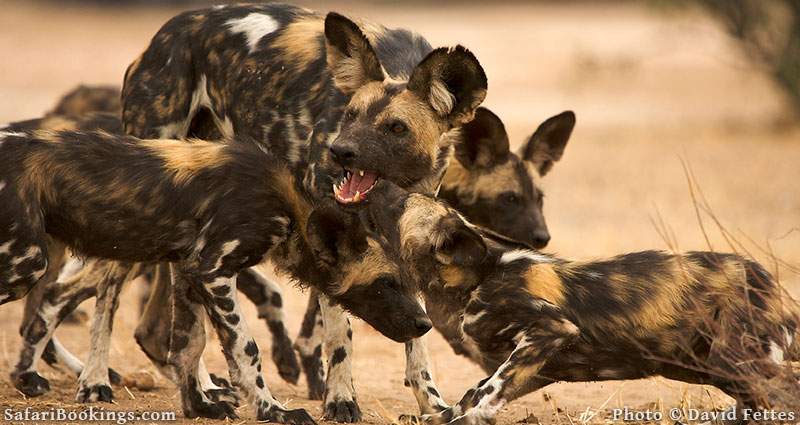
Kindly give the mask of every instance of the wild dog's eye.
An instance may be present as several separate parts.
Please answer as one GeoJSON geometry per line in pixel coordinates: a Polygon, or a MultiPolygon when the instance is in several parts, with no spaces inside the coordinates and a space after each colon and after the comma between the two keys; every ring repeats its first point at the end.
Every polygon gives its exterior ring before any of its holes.
{"type": "Polygon", "coordinates": [[[404,122],[400,121],[393,121],[389,123],[388,128],[391,133],[397,136],[401,136],[407,133],[408,128],[404,122]]]}
{"type": "Polygon", "coordinates": [[[346,109],[343,116],[343,121],[351,121],[355,120],[358,114],[357,110],[351,109],[346,109]]]}
{"type": "Polygon", "coordinates": [[[506,204],[511,205],[515,205],[519,202],[519,197],[513,192],[505,192],[500,195],[500,197],[501,201],[506,204]]]}

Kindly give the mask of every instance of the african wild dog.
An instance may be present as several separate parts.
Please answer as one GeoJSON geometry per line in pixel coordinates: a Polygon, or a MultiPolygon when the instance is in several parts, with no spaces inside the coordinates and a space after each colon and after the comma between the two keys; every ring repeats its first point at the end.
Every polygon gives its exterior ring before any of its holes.
{"type": "MultiPolygon", "coordinates": [[[[382,253],[337,209],[318,203],[315,209],[303,185],[282,162],[252,143],[223,144],[200,141],[144,140],[101,132],[41,132],[5,133],[0,140],[0,153],[7,160],[0,164],[0,201],[5,206],[0,215],[0,246],[4,247],[0,271],[4,303],[25,294],[38,280],[51,281],[63,262],[65,246],[88,257],[106,258],[127,272],[118,275],[123,283],[135,262],[170,262],[182,302],[204,307],[219,335],[234,384],[253,399],[258,420],[311,425],[313,419],[302,409],[288,410],[272,397],[263,380],[258,347],[249,335],[234,294],[237,272],[270,258],[297,279],[315,287],[389,337],[402,342],[426,333],[431,326],[415,297],[414,288],[401,286],[392,263],[375,257],[382,253]]],[[[181,382],[182,402],[186,416],[234,417],[235,413],[229,401],[209,402],[195,378],[204,340],[190,339],[182,330],[196,328],[182,316],[169,349],[181,354],[174,378],[181,382]]],[[[102,319],[93,322],[93,333],[108,331],[121,284],[102,288],[102,319]]],[[[35,335],[50,331],[40,314],[27,333],[35,335]]],[[[105,385],[109,377],[105,366],[90,377],[88,367],[80,379],[97,379],[105,385]]],[[[103,392],[108,386],[88,384],[91,391],[103,392]]],[[[107,340],[98,349],[107,349],[107,340]]]]}
{"type": "MultiPolygon", "coordinates": [[[[736,379],[736,372],[742,363],[767,377],[779,373],[786,353],[797,353],[798,315],[782,298],[780,286],[760,264],[737,255],[708,252],[669,253],[658,251],[631,253],[600,261],[569,261],[533,251],[469,224],[454,210],[425,195],[412,194],[388,182],[381,182],[372,192],[369,206],[360,213],[370,234],[377,238],[398,265],[404,278],[421,286],[430,319],[457,352],[465,354],[491,375],[466,393],[458,404],[435,413],[401,418],[407,423],[493,423],[494,414],[508,402],[556,381],[586,381],[640,378],[657,375],[686,382],[714,385],[738,400],[738,409],[768,406],[752,388],[751,376],[736,379]]],[[[422,368],[414,392],[424,393],[430,380],[429,372],[422,368]]],[[[443,406],[429,406],[431,412],[443,406]]]]}
{"type": "MultiPolygon", "coordinates": [[[[11,123],[0,131],[20,132],[51,131],[85,131],[102,130],[112,134],[122,134],[122,126],[118,111],[113,109],[114,102],[107,97],[119,97],[119,92],[102,87],[81,86],[68,94],[54,108],[58,111],[69,111],[71,115],[60,115],[50,112],[43,118],[11,123]],[[104,108],[102,112],[91,110],[99,107],[104,108]]],[[[264,278],[254,268],[242,271],[236,287],[256,304],[260,317],[264,319],[272,335],[272,358],[281,377],[292,384],[297,382],[300,370],[283,318],[281,289],[264,278]]],[[[95,295],[94,287],[100,285],[97,281],[77,282],[69,277],[78,271],[83,260],[69,256],[62,275],[69,285],[52,288],[37,286],[26,299],[26,307],[20,329],[22,333],[34,318],[32,314],[42,302],[42,293],[46,291],[53,296],[62,293],[63,297],[78,296],[70,301],[77,304],[86,299],[95,295]],[[92,289],[69,295],[64,291],[78,291],[82,283],[92,289]]],[[[36,361],[27,358],[33,351],[22,353],[20,361],[23,367],[13,372],[15,387],[29,397],[38,396],[50,391],[48,381],[36,373],[36,361]]],[[[65,367],[80,377],[84,364],[64,348],[54,335],[53,340],[30,341],[31,345],[47,344],[42,356],[49,365],[58,368],[65,367]]],[[[96,264],[80,276],[103,276],[103,271],[93,269],[105,266],[111,267],[111,262],[96,264]]],[[[152,276],[153,266],[138,267],[147,283],[152,276]]],[[[109,368],[112,383],[117,384],[122,380],[118,373],[109,368]]],[[[79,388],[78,401],[91,401],[82,397],[88,389],[79,388]]],[[[99,399],[102,401],[111,401],[109,392],[99,399]]],[[[141,302],[142,308],[147,300],[148,292],[141,302]]],[[[113,271],[107,271],[113,277],[113,271]]]]}
{"type": "MultiPolygon", "coordinates": [[[[388,29],[369,23],[356,23],[338,14],[321,15],[297,7],[278,4],[224,6],[183,13],[170,20],[156,33],[146,51],[127,68],[123,91],[123,119],[126,132],[142,137],[184,137],[198,113],[207,115],[224,138],[234,136],[263,144],[305,178],[306,185],[317,194],[332,197],[331,185],[339,177],[350,177],[346,192],[340,192],[340,201],[359,200],[378,176],[416,191],[434,193],[452,154],[453,137],[461,125],[471,120],[487,89],[486,76],[474,56],[463,47],[433,49],[422,37],[405,30],[388,29]]],[[[349,374],[335,369],[329,373],[324,398],[325,416],[342,421],[356,421],[360,416],[349,374]]],[[[326,316],[331,328],[348,329],[346,316],[333,312],[326,316]]],[[[316,348],[301,345],[301,354],[305,359],[317,352],[316,348]]],[[[339,341],[347,341],[346,335],[339,335],[339,341]]],[[[320,302],[322,310],[330,303],[320,302]]]]}

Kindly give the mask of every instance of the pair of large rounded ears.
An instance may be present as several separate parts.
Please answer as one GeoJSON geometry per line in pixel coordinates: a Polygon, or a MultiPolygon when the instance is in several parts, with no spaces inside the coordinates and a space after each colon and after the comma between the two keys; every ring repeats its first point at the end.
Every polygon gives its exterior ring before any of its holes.
{"type": "Polygon", "coordinates": [[[575,114],[571,111],[566,111],[548,119],[540,125],[527,142],[521,148],[518,155],[524,160],[532,162],[541,176],[544,176],[562,156],[566,145],[571,135],[575,125],[576,119],[575,114]]]}
{"type": "MultiPolygon", "coordinates": [[[[432,51],[414,68],[408,81],[407,88],[429,104],[437,114],[446,119],[452,127],[459,126],[473,119],[475,110],[486,97],[487,80],[483,69],[473,54],[461,45],[452,48],[439,48],[432,51]]],[[[385,75],[375,51],[367,38],[354,21],[331,11],[326,17],[325,29],[327,64],[336,87],[349,96],[366,83],[384,80],[385,75]]]]}
{"type": "Polygon", "coordinates": [[[487,254],[487,246],[480,234],[470,227],[459,217],[454,214],[444,218],[440,221],[438,232],[442,232],[438,236],[439,241],[437,245],[433,247],[436,260],[443,264],[461,266],[474,266],[480,264],[485,258],[487,254]]]}

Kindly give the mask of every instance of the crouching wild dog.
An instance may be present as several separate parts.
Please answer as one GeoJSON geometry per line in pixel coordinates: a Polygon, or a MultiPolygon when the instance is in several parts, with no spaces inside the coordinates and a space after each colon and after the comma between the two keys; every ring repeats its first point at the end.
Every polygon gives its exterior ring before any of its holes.
{"type": "Polygon", "coordinates": [[[767,407],[751,386],[750,375],[737,379],[737,370],[743,364],[766,377],[777,375],[786,354],[796,349],[797,314],[782,302],[779,284],[757,263],[736,255],[705,252],[678,254],[650,251],[627,254],[600,261],[579,262],[568,261],[526,249],[470,225],[454,210],[426,196],[409,192],[383,181],[371,193],[369,206],[360,213],[366,226],[399,265],[403,277],[421,286],[430,319],[458,353],[464,353],[491,375],[469,390],[457,404],[438,413],[402,417],[405,422],[432,424],[455,423],[491,423],[497,411],[508,402],[556,381],[585,381],[640,378],[657,375],[686,382],[714,385],[737,400],[738,409],[767,407]]]}
{"type": "MultiPolygon", "coordinates": [[[[376,260],[379,250],[343,218],[337,209],[312,208],[302,183],[278,160],[250,142],[222,144],[197,141],[144,140],[98,132],[3,133],[0,152],[5,159],[0,166],[0,237],[3,253],[0,259],[0,295],[3,303],[24,295],[38,281],[46,285],[60,269],[66,247],[87,256],[114,260],[120,268],[135,262],[174,262],[176,286],[184,292],[184,301],[194,306],[203,305],[219,335],[234,384],[254,401],[257,419],[286,423],[313,424],[313,419],[302,409],[288,410],[272,397],[262,378],[259,348],[249,335],[234,294],[237,272],[269,258],[289,270],[294,278],[314,286],[389,337],[401,342],[422,335],[431,327],[412,290],[393,277],[397,270],[388,262],[376,260]]],[[[176,332],[170,348],[182,354],[182,403],[187,416],[235,417],[231,404],[209,402],[195,378],[203,343],[176,332]]],[[[115,308],[118,288],[107,288],[110,311],[115,308]]],[[[33,321],[34,333],[48,332],[42,320],[33,321]]],[[[189,323],[179,323],[181,329],[194,327],[189,323]]]]}

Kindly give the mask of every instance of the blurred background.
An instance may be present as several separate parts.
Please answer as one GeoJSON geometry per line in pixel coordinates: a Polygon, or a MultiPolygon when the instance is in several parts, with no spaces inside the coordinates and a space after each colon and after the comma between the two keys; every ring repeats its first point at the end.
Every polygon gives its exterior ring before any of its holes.
{"type": "MultiPolygon", "coordinates": [[[[322,12],[332,10],[395,27],[404,27],[423,34],[433,46],[463,44],[475,53],[489,77],[489,94],[484,104],[504,119],[514,145],[524,142],[543,119],[567,109],[576,111],[578,123],[563,158],[545,178],[545,212],[553,239],[546,250],[568,258],[595,258],[640,249],[709,249],[748,253],[767,264],[795,297],[800,296],[800,20],[800,1],[654,0],[650,1],[432,2],[296,2],[322,12]],[[694,173],[694,200],[691,194],[686,169],[694,173]]],[[[78,84],[121,84],[125,68],[141,52],[159,27],[177,12],[210,4],[196,1],[1,1],[0,21],[0,123],[36,117],[52,107],[61,95],[78,84]]],[[[731,401],[714,390],[658,379],[643,381],[555,385],[526,397],[502,411],[501,424],[520,421],[554,423],[577,417],[588,408],[619,406],[639,407],[652,403],[670,406],[688,400],[696,405],[723,405],[731,401]]],[[[403,388],[403,349],[356,320],[355,379],[367,422],[382,423],[389,417],[414,410],[413,396],[403,388]]],[[[430,335],[434,365],[445,397],[453,402],[483,374],[476,367],[453,354],[438,335],[430,335]]],[[[130,336],[136,323],[136,285],[131,285],[118,315],[111,364],[125,374],[150,367],[130,336]]],[[[26,401],[9,386],[0,390],[0,405],[73,402],[74,378],[43,368],[55,388],[48,397],[26,401]]],[[[145,393],[114,390],[121,406],[180,409],[176,390],[161,378],[159,391],[145,393]]],[[[18,347],[16,324],[22,306],[18,303],[1,309],[0,373],[9,371],[18,347]]],[[[305,400],[305,385],[288,386],[270,369],[267,380],[280,399],[320,414],[318,403],[305,400]]],[[[306,297],[287,284],[286,299],[290,330],[297,330],[306,297]]],[[[87,350],[87,324],[59,329],[68,347],[83,355],[87,350]]],[[[249,304],[250,324],[266,357],[269,345],[266,327],[256,321],[256,313],[249,304]]],[[[212,341],[207,356],[211,366],[223,371],[225,362],[212,341]]]]}

